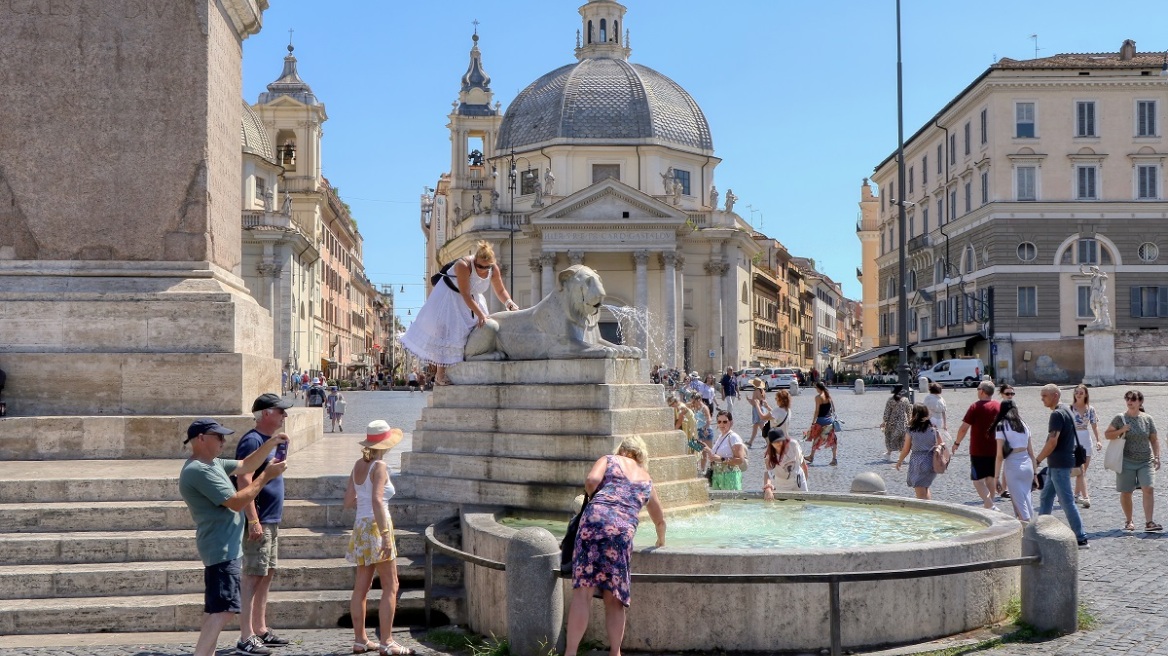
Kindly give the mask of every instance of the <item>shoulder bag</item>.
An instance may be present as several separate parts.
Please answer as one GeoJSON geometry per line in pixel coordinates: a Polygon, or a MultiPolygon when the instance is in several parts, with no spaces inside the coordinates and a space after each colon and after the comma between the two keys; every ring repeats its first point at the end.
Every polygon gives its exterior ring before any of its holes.
{"type": "Polygon", "coordinates": [[[1013,452],[1013,447],[1010,445],[1008,437],[1006,436],[1004,428],[999,427],[999,432],[1001,433],[1003,441],[1002,452],[1002,456],[1004,460],[1008,456],[1013,452]]]}
{"type": "MultiPolygon", "coordinates": [[[[1127,440],[1123,437],[1119,437],[1108,441],[1104,456],[1104,469],[1118,474],[1123,472],[1123,454],[1127,440]]],[[[1127,425],[1127,419],[1124,417],[1124,424],[1127,425]]]]}
{"type": "Polygon", "coordinates": [[[583,514],[587,508],[590,501],[594,494],[590,495],[585,492],[584,499],[579,510],[568,522],[564,538],[561,543],[561,559],[560,563],[561,571],[566,571],[570,570],[580,523],[583,514]]]}
{"type": "MultiPolygon", "coordinates": [[[[745,455],[742,459],[742,463],[738,466],[739,472],[746,472],[748,468],[748,460],[745,455]]],[[[718,448],[728,436],[730,434],[728,433],[722,437],[714,447],[712,451],[716,452],[718,448]]]]}
{"type": "Polygon", "coordinates": [[[952,452],[948,446],[942,441],[932,449],[933,465],[934,473],[941,474],[946,472],[952,457],[952,452]]]}

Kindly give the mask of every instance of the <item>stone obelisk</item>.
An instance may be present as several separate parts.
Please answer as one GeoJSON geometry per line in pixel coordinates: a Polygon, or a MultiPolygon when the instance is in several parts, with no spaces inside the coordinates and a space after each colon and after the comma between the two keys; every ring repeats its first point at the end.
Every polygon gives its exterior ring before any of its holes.
{"type": "Polygon", "coordinates": [[[81,416],[242,415],[260,392],[279,390],[279,364],[273,356],[271,317],[247,292],[240,277],[241,73],[242,40],[258,31],[269,0],[19,0],[0,4],[0,184],[0,366],[9,373],[5,398],[10,414],[21,416],[81,416]]]}

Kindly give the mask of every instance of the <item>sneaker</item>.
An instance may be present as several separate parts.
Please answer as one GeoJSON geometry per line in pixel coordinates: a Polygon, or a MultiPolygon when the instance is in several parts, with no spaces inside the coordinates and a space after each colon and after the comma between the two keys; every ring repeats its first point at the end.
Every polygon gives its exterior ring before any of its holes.
{"type": "Polygon", "coordinates": [[[279,647],[288,645],[291,641],[280,637],[275,634],[269,629],[262,635],[258,636],[263,645],[270,647],[279,647]]]}
{"type": "Polygon", "coordinates": [[[272,654],[271,650],[264,646],[262,639],[258,635],[253,635],[246,641],[237,642],[234,654],[242,655],[257,655],[264,656],[272,654]]]}
{"type": "Polygon", "coordinates": [[[1091,500],[1088,498],[1083,498],[1082,501],[1082,508],[1085,509],[1089,509],[1091,506],[1091,500]]]}
{"type": "Polygon", "coordinates": [[[1080,550],[1084,550],[1089,549],[1088,539],[1077,540],[1078,547],[1080,550]]]}

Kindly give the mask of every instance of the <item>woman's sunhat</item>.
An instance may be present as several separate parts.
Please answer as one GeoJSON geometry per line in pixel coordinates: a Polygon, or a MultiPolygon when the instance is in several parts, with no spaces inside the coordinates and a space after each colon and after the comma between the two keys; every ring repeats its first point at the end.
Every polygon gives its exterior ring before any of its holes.
{"type": "Polygon", "coordinates": [[[749,382],[752,386],[757,388],[762,386],[763,385],[763,381],[759,378],[755,377],[749,382]]]}
{"type": "Polygon", "coordinates": [[[374,449],[388,449],[393,447],[400,443],[404,437],[402,430],[398,428],[391,428],[388,423],[383,420],[375,420],[368,425],[367,430],[367,438],[359,443],[363,447],[374,449]]]}

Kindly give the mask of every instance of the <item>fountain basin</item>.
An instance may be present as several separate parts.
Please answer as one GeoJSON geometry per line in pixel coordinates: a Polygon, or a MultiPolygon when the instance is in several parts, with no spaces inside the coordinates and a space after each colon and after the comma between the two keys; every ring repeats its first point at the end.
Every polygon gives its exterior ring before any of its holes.
{"type": "MultiPolygon", "coordinates": [[[[632,564],[633,572],[683,574],[784,574],[871,571],[960,564],[1020,556],[1021,524],[1005,515],[957,505],[900,498],[790,492],[782,497],[802,504],[848,504],[863,512],[941,512],[964,530],[935,539],[861,545],[824,546],[812,530],[801,546],[779,548],[673,545],[660,549],[635,548],[632,564]]],[[[669,651],[676,650],[778,651],[819,649],[829,645],[829,605],[827,584],[729,584],[707,585],[634,583],[624,647],[631,650],[669,651]]],[[[1018,591],[1019,569],[1011,568],[940,577],[841,584],[842,634],[844,647],[853,649],[919,642],[978,628],[1002,619],[1006,604],[1018,591]]],[[[505,574],[467,564],[465,576],[469,622],[473,631],[485,634],[506,635],[505,574]]],[[[518,530],[501,523],[507,513],[498,508],[464,508],[462,519],[463,549],[494,560],[505,560],[507,541],[518,530]]],[[[603,605],[595,599],[588,637],[604,641],[603,605]]],[[[712,493],[712,499],[758,499],[758,494],[712,493]]],[[[652,527],[646,522],[641,540],[652,536],[652,527]]],[[[571,593],[571,581],[564,581],[565,596],[571,593]]],[[[710,530],[724,533],[715,522],[710,530]]],[[[851,533],[865,530],[857,524],[851,533]]]]}

